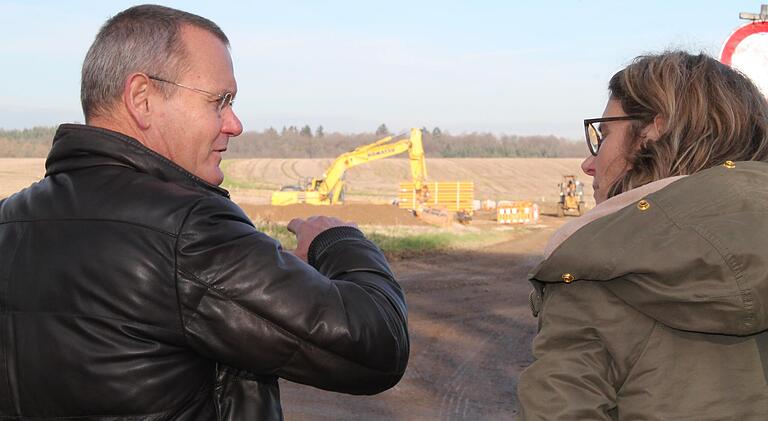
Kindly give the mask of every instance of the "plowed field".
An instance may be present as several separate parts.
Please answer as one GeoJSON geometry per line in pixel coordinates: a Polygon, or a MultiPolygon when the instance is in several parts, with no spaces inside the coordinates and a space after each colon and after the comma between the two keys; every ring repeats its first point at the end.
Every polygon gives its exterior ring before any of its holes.
{"type": "Polygon", "coordinates": [[[44,165],[45,160],[37,158],[0,158],[0,198],[6,197],[19,190],[26,187],[42,178],[45,172],[44,165]]]}
{"type": "MultiPolygon", "coordinates": [[[[476,158],[454,159],[427,159],[428,179],[432,181],[471,181],[475,183],[475,199],[506,200],[532,200],[538,202],[550,203],[558,200],[557,184],[561,181],[562,175],[574,174],[585,183],[585,195],[588,206],[592,204],[591,182],[580,170],[581,159],[573,158],[556,159],[534,158],[525,159],[507,158],[482,159],[476,158]]],[[[236,202],[269,203],[270,192],[286,185],[296,184],[302,177],[320,177],[331,164],[333,159],[250,159],[226,161],[225,166],[230,189],[236,202]]],[[[350,169],[346,172],[347,200],[351,202],[390,203],[397,195],[398,182],[409,181],[410,173],[408,159],[385,159],[361,165],[350,169]]]]}

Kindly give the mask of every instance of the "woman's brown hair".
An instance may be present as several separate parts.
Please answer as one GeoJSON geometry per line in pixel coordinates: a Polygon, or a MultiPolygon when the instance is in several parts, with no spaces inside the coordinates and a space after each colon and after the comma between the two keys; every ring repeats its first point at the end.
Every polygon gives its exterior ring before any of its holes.
{"type": "Polygon", "coordinates": [[[619,101],[628,115],[638,115],[642,118],[631,125],[629,136],[632,141],[628,148],[629,171],[611,186],[608,193],[610,197],[656,180],[677,175],[688,175],[723,163],[727,160],[738,161],[768,161],[768,102],[751,81],[741,73],[704,54],[693,55],[682,51],[673,51],[660,54],[637,57],[629,66],[615,74],[609,82],[610,99],[619,101]],[[644,138],[641,133],[646,126],[653,123],[657,116],[660,136],[656,141],[644,138]]]}

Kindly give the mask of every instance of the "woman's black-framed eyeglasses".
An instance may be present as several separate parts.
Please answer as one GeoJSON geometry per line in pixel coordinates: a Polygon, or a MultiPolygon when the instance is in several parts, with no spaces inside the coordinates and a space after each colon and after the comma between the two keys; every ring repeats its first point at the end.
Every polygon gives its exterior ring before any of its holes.
{"type": "Polygon", "coordinates": [[[627,115],[629,116],[607,117],[588,119],[584,120],[585,135],[589,151],[593,156],[597,156],[604,137],[601,131],[599,123],[615,121],[630,120],[636,120],[644,118],[638,115],[627,115]]]}

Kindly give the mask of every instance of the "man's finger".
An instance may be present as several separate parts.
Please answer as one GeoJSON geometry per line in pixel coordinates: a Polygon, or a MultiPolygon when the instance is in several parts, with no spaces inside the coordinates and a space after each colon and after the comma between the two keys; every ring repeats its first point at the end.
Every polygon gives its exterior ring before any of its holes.
{"type": "Polygon", "coordinates": [[[296,234],[299,228],[305,221],[299,218],[294,218],[288,223],[287,227],[288,231],[294,234],[296,234]]]}

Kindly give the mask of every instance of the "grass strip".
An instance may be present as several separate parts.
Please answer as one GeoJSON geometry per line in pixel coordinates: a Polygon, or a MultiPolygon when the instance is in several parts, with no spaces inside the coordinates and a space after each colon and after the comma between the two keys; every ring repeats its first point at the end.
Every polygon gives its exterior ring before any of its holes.
{"type": "Polygon", "coordinates": [[[441,232],[435,233],[426,233],[399,235],[389,235],[376,232],[370,232],[365,235],[378,246],[386,255],[391,257],[395,256],[401,258],[407,256],[422,255],[431,252],[449,249],[454,240],[450,234],[441,232]]]}
{"type": "MultiPolygon", "coordinates": [[[[458,232],[447,230],[439,230],[414,233],[412,228],[404,227],[389,227],[385,228],[364,226],[360,228],[369,239],[375,243],[388,257],[403,258],[414,257],[434,252],[456,249],[469,250],[491,245],[510,239],[519,232],[528,228],[522,227],[511,230],[499,231],[467,232],[458,232]]],[[[294,235],[288,231],[285,225],[261,220],[254,220],[257,229],[277,240],[288,250],[293,250],[296,246],[296,240],[294,235]]]]}

